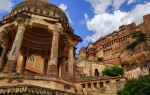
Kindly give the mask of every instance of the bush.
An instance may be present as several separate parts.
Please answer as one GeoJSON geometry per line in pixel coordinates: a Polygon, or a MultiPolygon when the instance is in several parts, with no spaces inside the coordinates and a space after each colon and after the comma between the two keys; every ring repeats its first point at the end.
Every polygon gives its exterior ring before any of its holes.
{"type": "Polygon", "coordinates": [[[105,70],[101,73],[103,73],[103,75],[111,76],[115,77],[113,76],[120,76],[121,74],[121,77],[124,73],[124,71],[122,67],[114,66],[111,67],[103,69],[105,70]]]}
{"type": "Polygon", "coordinates": [[[149,95],[150,91],[150,76],[148,77],[137,79],[135,79],[128,81],[127,82],[125,85],[124,89],[120,91],[118,91],[117,95],[149,95]]]}

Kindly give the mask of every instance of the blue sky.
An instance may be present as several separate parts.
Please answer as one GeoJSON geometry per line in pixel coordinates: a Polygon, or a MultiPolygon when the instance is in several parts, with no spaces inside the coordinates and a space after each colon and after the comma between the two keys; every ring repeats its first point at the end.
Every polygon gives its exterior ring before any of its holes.
{"type": "MultiPolygon", "coordinates": [[[[66,13],[70,19],[70,23],[74,30],[75,30],[75,34],[79,35],[83,40],[83,42],[78,44],[77,47],[77,54],[80,48],[80,47],[87,46],[89,42],[90,43],[95,41],[101,37],[113,32],[115,30],[117,30],[120,25],[127,24],[134,22],[137,24],[141,23],[143,15],[148,14],[150,13],[150,0],[47,0],[50,2],[62,8],[66,13]]],[[[13,7],[17,4],[23,0],[0,0],[0,19],[10,11],[12,7],[13,7]]]]}

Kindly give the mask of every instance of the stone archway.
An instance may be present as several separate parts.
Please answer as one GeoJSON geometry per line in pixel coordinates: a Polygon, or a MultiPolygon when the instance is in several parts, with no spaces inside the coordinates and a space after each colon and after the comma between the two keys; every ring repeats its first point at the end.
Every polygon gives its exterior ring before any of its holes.
{"type": "Polygon", "coordinates": [[[99,77],[99,73],[98,69],[95,69],[95,73],[94,73],[96,77],[99,77]]]}

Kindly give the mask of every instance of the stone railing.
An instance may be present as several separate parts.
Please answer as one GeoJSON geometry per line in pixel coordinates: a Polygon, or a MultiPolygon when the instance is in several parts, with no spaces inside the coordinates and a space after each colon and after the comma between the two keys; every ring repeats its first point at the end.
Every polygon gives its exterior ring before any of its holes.
{"type": "Polygon", "coordinates": [[[59,80],[61,78],[53,76],[37,75],[24,74],[18,73],[0,73],[0,79],[4,78],[8,78],[19,79],[29,79],[33,80],[31,79],[40,80],[55,80],[53,79],[57,80],[55,79],[59,80]]]}
{"type": "Polygon", "coordinates": [[[89,81],[102,80],[113,79],[122,78],[124,78],[120,76],[116,77],[103,76],[103,77],[89,76],[85,76],[87,77],[77,77],[76,81],[79,82],[89,81]]]}
{"type": "Polygon", "coordinates": [[[40,95],[61,95],[59,94],[63,95],[61,94],[65,95],[63,94],[70,95],[76,95],[78,94],[64,92],[62,91],[55,90],[47,88],[45,88],[33,85],[17,85],[13,86],[6,86],[0,87],[0,95],[13,94],[20,94],[24,93],[25,94],[40,95]]]}

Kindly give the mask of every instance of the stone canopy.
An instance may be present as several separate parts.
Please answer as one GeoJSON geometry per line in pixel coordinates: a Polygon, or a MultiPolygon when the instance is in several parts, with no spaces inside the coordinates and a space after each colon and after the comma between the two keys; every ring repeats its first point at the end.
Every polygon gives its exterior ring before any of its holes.
{"type": "MultiPolygon", "coordinates": [[[[0,41],[3,48],[3,52],[1,56],[0,69],[0,75],[12,73],[21,75],[25,74],[33,76],[37,75],[55,78],[55,80],[48,81],[44,79],[37,81],[37,79],[30,80],[30,79],[21,78],[21,85],[23,84],[30,85],[32,80],[33,87],[42,87],[42,89],[46,88],[50,89],[49,91],[56,89],[59,91],[63,91],[67,93],[74,93],[75,91],[73,84],[75,72],[74,68],[75,66],[75,47],[82,39],[78,36],[74,34],[74,31],[70,25],[67,17],[65,13],[61,9],[45,0],[25,0],[14,7],[13,10],[0,21],[0,41]],[[42,61],[38,59],[33,63],[35,64],[28,63],[28,59],[32,56],[38,56],[42,61]],[[65,91],[65,88],[70,89],[69,92],[65,91]],[[29,72],[28,68],[32,68],[29,72]],[[38,67],[32,67],[36,65],[38,67]],[[38,70],[39,72],[35,71],[38,70]]],[[[0,90],[6,87],[6,85],[13,88],[14,83],[20,85],[17,78],[10,78],[8,74],[8,77],[3,78],[0,82],[5,83],[4,85],[0,83],[0,90]],[[13,80],[13,82],[7,82],[4,80],[13,80]]]]}

